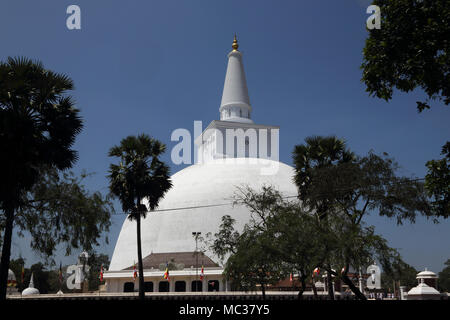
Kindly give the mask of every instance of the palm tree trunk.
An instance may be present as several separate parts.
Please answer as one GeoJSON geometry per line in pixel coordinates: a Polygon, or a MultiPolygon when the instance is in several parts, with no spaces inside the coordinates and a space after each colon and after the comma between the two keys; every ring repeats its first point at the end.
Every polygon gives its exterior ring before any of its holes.
{"type": "Polygon", "coordinates": [[[14,211],[13,206],[7,205],[5,209],[6,222],[5,226],[3,243],[2,248],[2,253],[0,265],[0,301],[6,300],[7,286],[8,273],[10,261],[11,247],[12,236],[14,217],[14,211]]]}
{"type": "Polygon", "coordinates": [[[144,281],[144,276],[142,259],[141,238],[141,217],[140,212],[139,212],[136,219],[137,223],[137,245],[138,253],[137,251],[138,257],[138,262],[139,282],[139,296],[140,300],[145,300],[144,281]]]}

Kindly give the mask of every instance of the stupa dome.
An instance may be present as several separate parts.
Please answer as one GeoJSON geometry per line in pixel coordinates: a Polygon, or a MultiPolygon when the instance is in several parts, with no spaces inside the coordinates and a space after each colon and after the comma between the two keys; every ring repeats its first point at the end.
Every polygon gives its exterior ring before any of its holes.
{"type": "Polygon", "coordinates": [[[39,290],[38,289],[34,287],[34,276],[32,273],[29,285],[29,287],[23,290],[22,293],[23,296],[29,295],[33,295],[40,294],[39,290]]]}
{"type": "MultiPolygon", "coordinates": [[[[218,231],[223,215],[229,215],[236,220],[235,227],[239,232],[250,219],[250,211],[245,205],[233,205],[233,197],[240,187],[247,186],[255,190],[260,190],[265,185],[274,187],[285,196],[293,196],[297,195],[297,189],[293,181],[294,169],[283,163],[266,159],[235,159],[231,158],[214,160],[201,164],[192,165],[178,172],[171,177],[173,186],[161,201],[158,208],[153,212],[149,212],[141,224],[142,256],[145,257],[152,253],[185,252],[194,252],[196,244],[191,232],[201,232],[202,237],[209,232],[213,234],[218,231]],[[267,175],[261,173],[271,166],[278,169],[275,174],[267,175]]],[[[109,269],[111,271],[122,270],[134,264],[137,260],[136,221],[125,219],[116,244],[109,269]]],[[[206,250],[206,255],[214,259],[214,255],[206,250]]]]}
{"type": "Polygon", "coordinates": [[[29,287],[27,288],[22,291],[22,295],[24,296],[27,295],[31,295],[40,294],[39,290],[35,288],[31,288],[29,287]]]}

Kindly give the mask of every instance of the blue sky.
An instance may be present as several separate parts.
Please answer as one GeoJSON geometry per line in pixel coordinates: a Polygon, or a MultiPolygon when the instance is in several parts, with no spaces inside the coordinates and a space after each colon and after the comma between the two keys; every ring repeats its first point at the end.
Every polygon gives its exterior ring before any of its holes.
{"type": "MultiPolygon", "coordinates": [[[[107,192],[107,171],[111,160],[107,156],[107,150],[128,135],[145,132],[166,143],[169,149],[164,159],[170,163],[170,150],[176,144],[170,141],[170,133],[177,128],[185,128],[193,132],[193,120],[202,120],[204,127],[219,116],[218,112],[224,80],[228,53],[235,32],[243,53],[250,98],[253,109],[252,117],[255,123],[280,125],[280,160],[291,165],[291,149],[310,135],[335,135],[346,139],[349,147],[360,155],[372,150],[378,153],[386,152],[400,163],[404,176],[425,177],[425,161],[440,158],[441,147],[450,137],[450,109],[434,102],[433,109],[418,114],[414,102],[425,97],[421,91],[405,94],[396,92],[390,103],[368,96],[361,78],[362,49],[367,35],[365,27],[366,9],[370,2],[362,0],[328,1],[197,0],[121,1],[39,1],[5,0],[0,3],[0,59],[21,55],[41,60],[46,68],[69,75],[75,81],[75,90],[71,92],[81,110],[85,126],[75,145],[80,157],[74,171],[79,172],[84,169],[97,174],[86,182],[89,190],[107,192]],[[81,30],[67,30],[66,25],[66,9],[71,3],[81,7],[81,30]]],[[[393,220],[371,216],[366,221],[376,226],[376,230],[387,238],[392,246],[399,249],[406,261],[418,269],[428,268],[436,272],[441,270],[445,261],[450,258],[450,221],[443,221],[437,225],[420,217],[414,225],[397,226],[393,220]]],[[[25,256],[28,265],[40,260],[39,256],[29,250],[29,240],[15,237],[12,249],[13,257],[25,256]]],[[[110,244],[102,243],[98,251],[111,255],[124,217],[116,214],[109,236],[110,244]]],[[[74,257],[65,257],[61,250],[54,258],[68,264],[75,262],[74,257]]],[[[175,173],[184,167],[171,164],[171,171],[175,173]]]]}

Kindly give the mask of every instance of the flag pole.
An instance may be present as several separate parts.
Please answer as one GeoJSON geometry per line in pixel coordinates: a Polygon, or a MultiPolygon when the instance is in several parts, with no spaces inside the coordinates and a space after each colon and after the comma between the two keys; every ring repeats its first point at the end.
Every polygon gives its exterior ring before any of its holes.
{"type": "Polygon", "coordinates": [[[200,232],[192,232],[192,234],[195,238],[196,244],[195,252],[196,258],[196,282],[195,289],[196,287],[196,292],[198,292],[198,281],[199,283],[198,276],[198,236],[202,233],[200,232]]]}

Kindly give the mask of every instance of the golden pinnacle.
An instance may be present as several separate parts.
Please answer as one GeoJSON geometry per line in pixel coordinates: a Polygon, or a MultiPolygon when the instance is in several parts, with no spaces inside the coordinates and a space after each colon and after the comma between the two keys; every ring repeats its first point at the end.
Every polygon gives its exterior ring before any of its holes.
{"type": "Polygon", "coordinates": [[[237,51],[237,50],[239,46],[237,42],[236,35],[235,33],[234,38],[232,45],[233,51],[237,51]]]}

